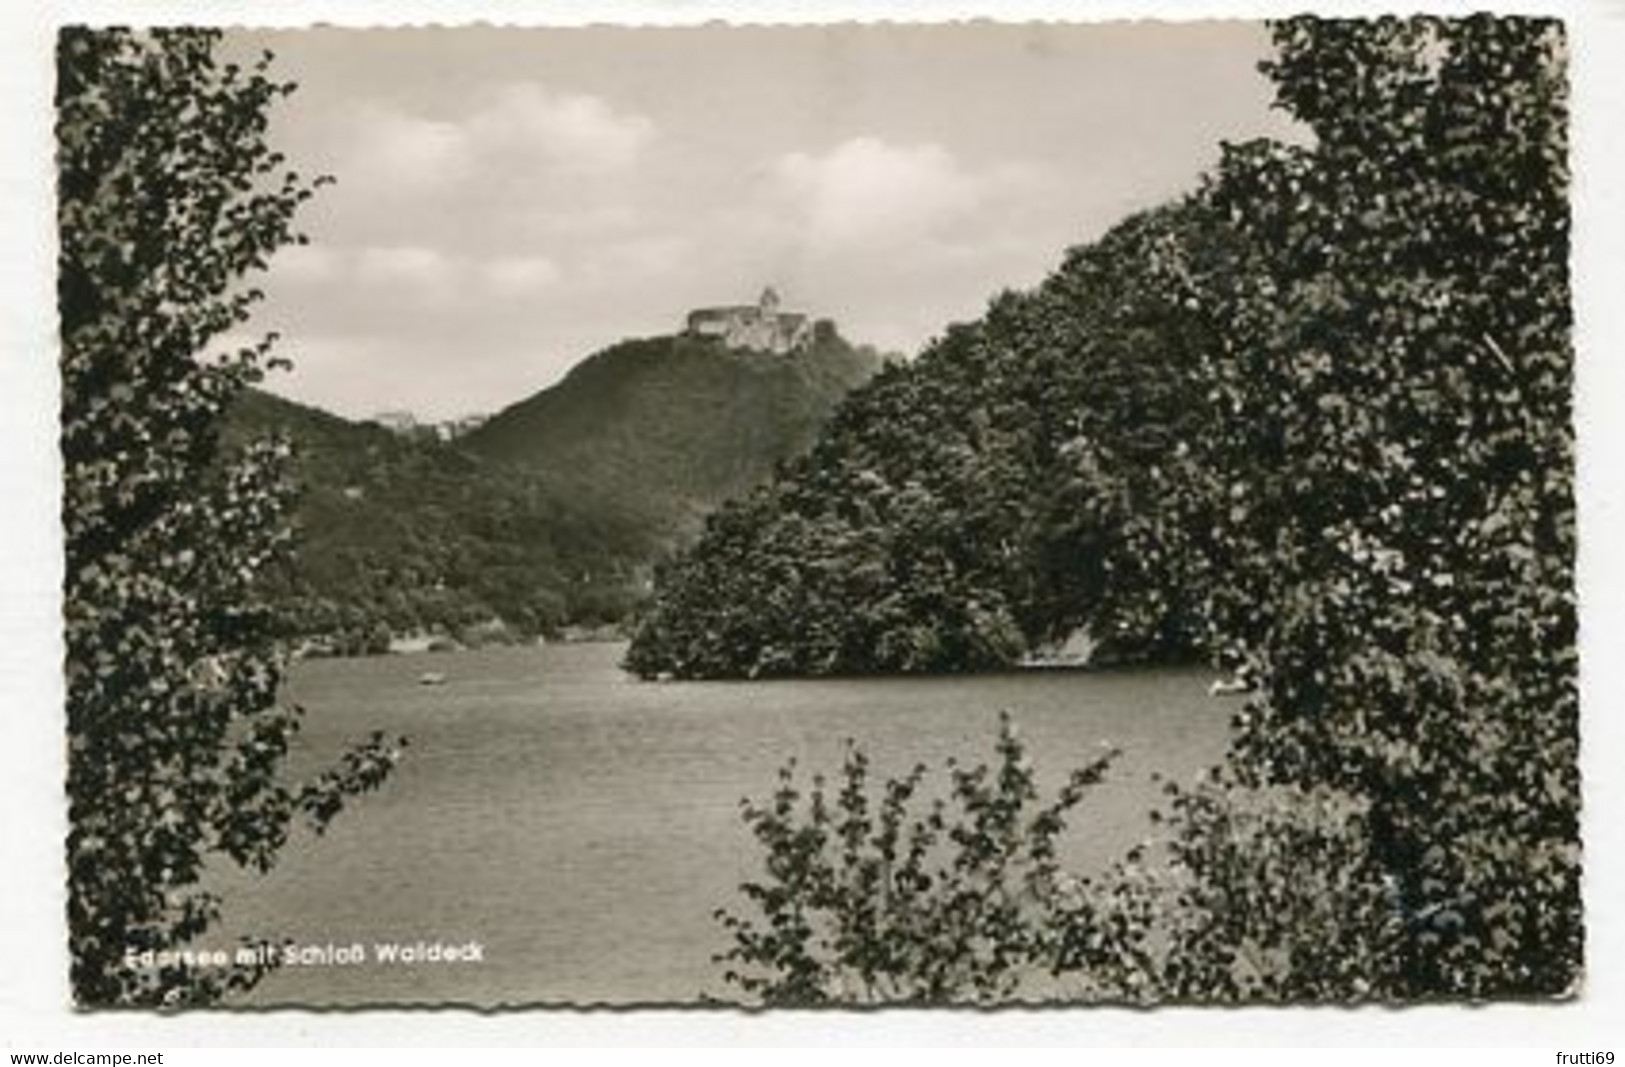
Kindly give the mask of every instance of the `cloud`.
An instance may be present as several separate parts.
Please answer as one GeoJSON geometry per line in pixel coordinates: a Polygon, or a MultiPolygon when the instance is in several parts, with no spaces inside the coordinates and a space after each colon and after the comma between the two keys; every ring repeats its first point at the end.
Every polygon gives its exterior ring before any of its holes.
{"type": "Polygon", "coordinates": [[[838,249],[925,239],[942,235],[989,209],[991,202],[1015,192],[1031,175],[1015,165],[972,172],[947,150],[936,143],[896,145],[868,135],[847,140],[819,156],[797,151],[783,155],[771,166],[777,194],[803,221],[808,241],[816,246],[838,249]]]}
{"type": "MultiPolygon", "coordinates": [[[[391,245],[323,246],[319,270],[309,270],[296,258],[294,274],[274,270],[266,282],[267,301],[256,309],[256,326],[276,330],[303,349],[314,339],[314,359],[296,359],[295,383],[321,382],[321,387],[344,390],[340,368],[389,365],[385,377],[400,371],[426,375],[458,396],[456,372],[441,369],[441,362],[463,365],[483,360],[493,353],[550,347],[558,310],[579,297],[578,272],[538,247],[518,243],[493,251],[471,253],[423,242],[391,245]]],[[[363,390],[349,399],[347,411],[368,410],[363,390]]],[[[531,381],[536,363],[521,363],[520,385],[531,381]]],[[[405,396],[407,385],[391,382],[391,395],[405,396]]],[[[433,395],[432,389],[413,393],[414,405],[433,395]]],[[[430,403],[423,410],[440,410],[440,403],[430,403]]]]}
{"type": "Polygon", "coordinates": [[[622,115],[600,98],[579,94],[557,94],[534,82],[508,83],[493,93],[486,107],[469,118],[466,128],[471,145],[478,151],[492,155],[536,156],[555,166],[594,173],[626,169],[634,163],[653,133],[653,124],[642,115],[622,115]]]}
{"type": "Polygon", "coordinates": [[[355,277],[365,283],[389,286],[407,285],[426,290],[445,291],[456,282],[457,264],[437,250],[421,246],[407,245],[403,246],[369,247],[362,249],[356,257],[355,277]]]}
{"type": "Polygon", "coordinates": [[[279,280],[295,283],[311,284],[328,282],[340,274],[342,269],[341,258],[332,248],[312,244],[308,245],[289,245],[278,251],[271,264],[271,269],[279,280]]]}
{"type": "Polygon", "coordinates": [[[371,102],[352,108],[346,121],[344,160],[339,173],[346,183],[369,192],[411,196],[446,192],[469,184],[506,176],[523,184],[532,177],[526,171],[544,167],[549,182],[561,176],[594,177],[625,171],[635,163],[654,134],[654,124],[643,115],[618,113],[608,102],[590,95],[554,92],[536,82],[510,82],[493,87],[474,97],[460,114],[434,118],[402,110],[398,105],[371,102]]]}
{"type": "Polygon", "coordinates": [[[462,254],[421,244],[370,245],[353,248],[321,245],[291,246],[279,252],[271,264],[274,286],[317,287],[330,291],[355,285],[392,291],[405,286],[445,298],[487,295],[508,296],[549,286],[560,280],[564,273],[553,257],[533,252],[495,254],[484,256],[462,254]]]}
{"type": "Polygon", "coordinates": [[[534,235],[575,242],[592,241],[625,234],[636,230],[642,220],[636,206],[625,202],[592,203],[572,201],[570,211],[561,211],[557,202],[547,197],[508,213],[512,220],[512,225],[534,235]]]}
{"type": "Polygon", "coordinates": [[[772,252],[755,257],[756,276],[776,280],[791,297],[838,319],[848,336],[894,350],[909,351],[950,321],[978,315],[998,284],[1025,285],[1037,280],[1074,235],[1054,224],[1069,197],[1068,187],[1042,166],[1019,158],[970,159],[933,140],[900,141],[864,133],[819,151],[793,151],[776,156],[763,169],[759,194],[729,211],[716,228],[748,234],[751,246],[772,252]]]}
{"type": "Polygon", "coordinates": [[[432,120],[396,111],[381,105],[373,104],[358,108],[351,122],[356,128],[348,165],[341,173],[354,176],[359,186],[371,192],[417,193],[446,187],[468,176],[473,168],[465,132],[456,123],[432,120]]]}
{"type": "Polygon", "coordinates": [[[688,255],[689,244],[684,237],[668,234],[651,234],[604,242],[583,252],[581,262],[581,273],[583,280],[590,283],[623,286],[633,282],[659,281],[669,283],[672,273],[679,270],[688,255]]]}
{"type": "Polygon", "coordinates": [[[563,274],[557,264],[549,257],[537,255],[501,256],[480,263],[477,270],[486,288],[495,295],[506,298],[530,295],[559,281],[563,274]]]}

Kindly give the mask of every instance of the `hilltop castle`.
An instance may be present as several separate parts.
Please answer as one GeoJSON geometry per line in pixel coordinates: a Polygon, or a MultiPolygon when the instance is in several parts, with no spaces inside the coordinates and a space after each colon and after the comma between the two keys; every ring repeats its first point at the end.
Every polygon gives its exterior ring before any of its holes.
{"type": "Polygon", "coordinates": [[[813,338],[813,323],[804,313],[780,311],[780,298],[771,286],[763,291],[757,304],[697,309],[687,315],[685,334],[690,337],[719,340],[728,347],[769,351],[778,354],[787,354],[809,346],[813,338]]]}

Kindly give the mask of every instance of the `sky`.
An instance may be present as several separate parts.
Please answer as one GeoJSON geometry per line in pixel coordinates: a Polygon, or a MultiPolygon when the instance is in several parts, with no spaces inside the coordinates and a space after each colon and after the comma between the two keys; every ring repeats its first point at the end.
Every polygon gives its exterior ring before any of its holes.
{"type": "Polygon", "coordinates": [[[786,308],[833,319],[850,340],[909,355],[952,322],[975,318],[998,291],[1035,285],[1070,246],[1092,239],[1126,215],[1192,189],[1225,140],[1292,135],[1255,66],[1269,51],[1262,26],[1234,21],[1195,23],[526,29],[301,30],[236,33],[232,46],[275,52],[274,72],[300,86],[275,112],[270,140],[302,173],[334,175],[300,217],[310,244],[281,252],[260,284],[269,294],[250,327],[277,330],[294,369],[267,382],[277,392],[355,418],[396,410],[435,420],[496,411],[560,379],[575,363],[619,339],[673,332],[691,307],[753,302],[766,284],[778,288],[786,308]]]}

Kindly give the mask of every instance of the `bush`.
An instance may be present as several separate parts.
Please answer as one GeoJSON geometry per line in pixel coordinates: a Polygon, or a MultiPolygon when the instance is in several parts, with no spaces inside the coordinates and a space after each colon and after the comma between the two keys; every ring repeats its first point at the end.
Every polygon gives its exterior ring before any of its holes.
{"type": "Polygon", "coordinates": [[[1117,753],[1111,751],[1071,774],[1053,799],[1041,804],[1034,770],[1010,717],[1001,714],[995,764],[965,768],[949,763],[948,795],[924,802],[925,766],[874,787],[865,751],[849,742],[839,790],[832,795],[819,775],[805,795],[797,786],[794,762],[781,769],[778,788],[767,805],[744,804],[744,818],[765,850],[766,880],[742,887],[759,914],[745,918],[720,908],[716,915],[733,936],[734,946],[716,960],[727,965],[725,980],[767,1005],[977,1002],[1006,1001],[1037,976],[1061,972],[1068,914],[1076,909],[1073,885],[1060,869],[1056,849],[1068,815],[1103,776],[1117,753]]]}

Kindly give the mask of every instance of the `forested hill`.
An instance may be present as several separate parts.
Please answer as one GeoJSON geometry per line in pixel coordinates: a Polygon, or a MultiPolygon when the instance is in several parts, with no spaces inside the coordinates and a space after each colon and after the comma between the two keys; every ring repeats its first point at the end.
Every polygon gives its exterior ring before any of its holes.
{"type": "Polygon", "coordinates": [[[503,639],[618,624],[646,589],[653,560],[693,536],[704,513],[722,499],[757,485],[780,463],[804,449],[843,393],[872,373],[879,360],[825,329],[813,348],[787,356],[740,351],[674,337],[625,342],[589,358],[562,382],[502,412],[478,433],[446,443],[427,431],[399,433],[372,422],[354,422],[262,392],[246,393],[230,417],[228,440],[282,433],[293,443],[298,538],[293,560],[271,590],[293,635],[315,639],[337,651],[380,651],[394,634],[429,633],[470,640],[503,639]]]}
{"type": "Polygon", "coordinates": [[[657,576],[657,598],[637,632],[628,664],[643,675],[726,676],[838,672],[970,670],[1004,666],[1082,627],[1117,656],[1172,656],[1192,648],[1198,627],[1181,572],[1185,559],[1171,539],[1153,536],[1169,486],[1191,474],[1195,448],[1208,433],[1211,410],[1199,365],[1210,341],[1206,317],[1186,303],[1177,275],[1197,260],[1223,257],[1226,246],[1194,205],[1179,204],[1130,219],[1092,246],[1075,250],[1039,289],[999,296],[981,320],[951,328],[911,363],[892,365],[847,400],[809,455],[790,466],[777,482],[715,513],[695,548],[657,576]]]}
{"type": "Polygon", "coordinates": [[[718,504],[763,482],[776,465],[806,450],[841,397],[875,373],[880,361],[872,350],[849,345],[826,323],[808,348],[785,355],[731,348],[678,335],[620,342],[579,364],[562,382],[500,412],[460,442],[471,453],[534,472],[577,500],[599,501],[637,512],[650,531],[667,540],[693,534],[701,517],[718,504]]]}
{"type": "Polygon", "coordinates": [[[393,635],[422,631],[466,638],[486,630],[497,636],[551,632],[570,623],[594,624],[615,620],[630,607],[640,571],[659,543],[640,518],[600,500],[585,506],[537,478],[478,457],[426,434],[402,435],[370,422],[356,423],[261,392],[249,392],[233,411],[227,436],[241,438],[283,433],[293,445],[297,540],[292,562],[271,591],[292,633],[321,640],[336,651],[379,651],[393,635]]]}

